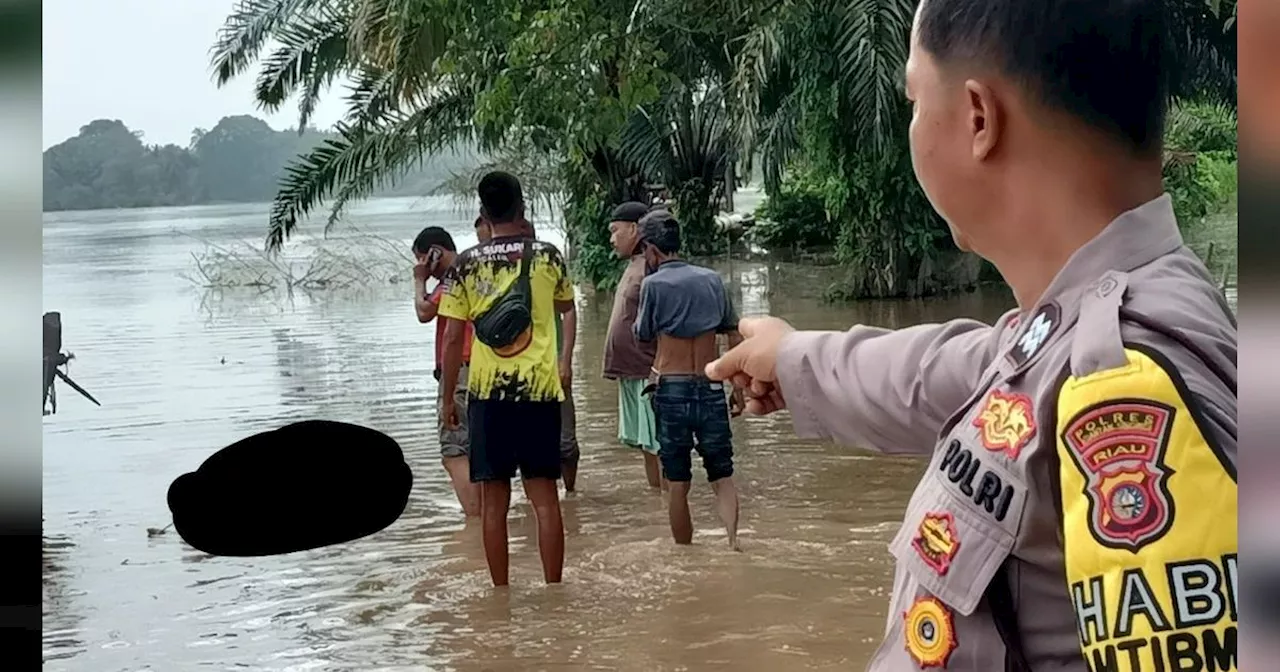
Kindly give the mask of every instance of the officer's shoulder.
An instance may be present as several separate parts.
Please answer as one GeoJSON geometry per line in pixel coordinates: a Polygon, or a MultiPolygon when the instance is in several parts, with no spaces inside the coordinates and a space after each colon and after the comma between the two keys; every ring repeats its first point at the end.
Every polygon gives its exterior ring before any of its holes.
{"type": "Polygon", "coordinates": [[[1068,374],[1079,382],[1087,379],[1104,380],[1118,391],[1130,384],[1140,385],[1141,372],[1171,379],[1186,393],[1215,397],[1228,393],[1235,396],[1237,339],[1235,318],[1226,301],[1194,254],[1184,248],[1129,273],[1107,272],[1083,290],[1080,299],[1080,317],[1071,337],[1068,374]]]}
{"type": "Polygon", "coordinates": [[[1178,408],[1189,415],[1198,431],[1230,473],[1234,474],[1237,421],[1236,319],[1201,265],[1177,254],[1126,274],[1108,273],[1090,286],[1081,298],[1081,318],[1073,331],[1068,366],[1057,389],[1057,412],[1068,425],[1113,411],[1146,408],[1172,415],[1178,408]]]}

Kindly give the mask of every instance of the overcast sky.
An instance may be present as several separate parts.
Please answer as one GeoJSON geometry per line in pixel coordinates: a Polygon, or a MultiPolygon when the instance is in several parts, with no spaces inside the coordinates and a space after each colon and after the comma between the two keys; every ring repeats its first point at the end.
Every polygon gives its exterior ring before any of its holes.
{"type": "MultiPolygon", "coordinates": [[[[256,109],[252,96],[254,73],[249,73],[219,89],[212,80],[208,54],[218,30],[237,0],[44,0],[43,9],[43,149],[78,133],[80,126],[98,118],[119,119],[134,131],[142,131],[147,144],[188,144],[193,127],[212,128],[224,115],[253,114],[278,129],[296,125],[297,104],[287,104],[272,116],[256,109]]],[[[321,102],[311,124],[326,128],[341,117],[344,91],[339,85],[321,102]]]]}

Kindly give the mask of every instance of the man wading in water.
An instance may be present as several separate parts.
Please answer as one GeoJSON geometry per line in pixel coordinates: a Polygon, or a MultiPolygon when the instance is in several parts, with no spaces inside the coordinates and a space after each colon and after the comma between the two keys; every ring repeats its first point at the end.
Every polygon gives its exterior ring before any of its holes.
{"type": "MultiPolygon", "coordinates": [[[[484,219],[490,223],[493,239],[459,253],[438,312],[451,319],[445,335],[443,386],[449,390],[456,384],[463,359],[463,320],[472,321],[475,334],[470,365],[468,414],[471,444],[471,481],[480,483],[482,530],[486,558],[494,586],[507,586],[509,577],[507,516],[510,508],[511,482],[518,470],[537,522],[538,545],[546,583],[560,583],[564,559],[564,532],[556,481],[561,476],[561,381],[572,362],[572,339],[567,339],[558,364],[554,328],[556,312],[574,315],[573,289],[561,253],[552,245],[525,237],[523,192],[515,176],[495,171],[482,178],[478,189],[484,219]]],[[[458,406],[447,396],[441,411],[449,428],[459,426],[458,406]]]]}
{"type": "Polygon", "coordinates": [[[651,208],[639,202],[626,202],[613,210],[609,227],[611,244],[619,258],[630,259],[616,290],[605,345],[603,370],[604,378],[616,380],[618,385],[618,438],[624,444],[640,450],[644,458],[645,471],[650,488],[668,487],[661,477],[655,421],[651,405],[642,395],[656,355],[655,343],[640,342],[635,336],[633,328],[639,308],[640,285],[646,274],[646,264],[639,240],[638,222],[651,208]]]}
{"type": "Polygon", "coordinates": [[[415,312],[420,323],[436,322],[434,379],[437,383],[437,428],[442,460],[465,515],[469,517],[480,515],[480,498],[478,486],[470,481],[469,442],[465,419],[467,398],[466,375],[471,352],[472,328],[468,321],[464,326],[462,364],[458,385],[451,395],[459,409],[460,421],[458,427],[451,429],[446,426],[439,412],[445,397],[451,394],[441,383],[445,334],[450,319],[442,316],[437,319],[438,308],[446,287],[443,279],[450,271],[457,257],[455,244],[449,233],[440,227],[432,226],[423,229],[414,241],[412,248],[416,261],[414,269],[415,312]],[[430,277],[437,280],[434,290],[427,292],[425,284],[430,277]]]}
{"type": "Polygon", "coordinates": [[[676,544],[691,544],[693,529],[688,500],[692,477],[691,451],[697,449],[716,498],[718,513],[727,530],[729,547],[740,551],[737,536],[739,509],[738,494],[733,479],[733,454],[730,415],[737,416],[744,406],[741,389],[732,391],[732,409],[726,401],[724,384],[707,379],[702,371],[718,356],[717,334],[727,335],[730,348],[740,342],[737,316],[721,279],[714,271],[679,260],[680,232],[676,219],[666,210],[656,210],[641,218],[638,229],[648,272],[641,285],[639,309],[634,326],[635,337],[642,342],[658,341],[657,351],[652,370],[652,401],[656,422],[660,461],[666,478],[670,481],[669,520],[676,544]]]}
{"type": "Polygon", "coordinates": [[[958,246],[991,260],[1011,288],[1018,305],[990,326],[968,318],[891,330],[858,325],[845,332],[796,331],[777,317],[742,321],[743,343],[706,368],[710,377],[749,387],[748,411],[761,414],[789,407],[797,435],[930,459],[889,549],[897,565],[885,637],[868,668],[874,672],[902,672],[933,668],[959,672],[1237,670],[1237,331],[1234,315],[1199,258],[1184,245],[1162,177],[1162,141],[1173,61],[1168,3],[1161,0],[923,0],[916,9],[904,89],[914,108],[908,136],[916,177],[958,246]]]}

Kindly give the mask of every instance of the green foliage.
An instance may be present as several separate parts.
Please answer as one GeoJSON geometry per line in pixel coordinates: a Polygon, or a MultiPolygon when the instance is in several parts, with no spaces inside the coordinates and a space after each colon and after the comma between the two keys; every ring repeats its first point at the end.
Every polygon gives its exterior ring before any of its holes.
{"type": "Polygon", "coordinates": [[[860,161],[846,161],[841,167],[842,181],[847,187],[840,215],[841,225],[837,242],[837,255],[851,269],[847,282],[847,292],[856,297],[903,297],[953,290],[959,287],[936,287],[928,281],[928,271],[935,261],[939,247],[951,244],[946,228],[927,200],[916,181],[905,148],[878,157],[864,155],[860,161]]]}
{"type": "Polygon", "coordinates": [[[776,195],[765,199],[755,211],[756,225],[749,231],[753,241],[771,250],[813,248],[822,248],[834,245],[837,233],[837,225],[831,221],[826,206],[833,186],[832,181],[812,170],[789,173],[784,179],[776,195]]]}
{"type": "Polygon", "coordinates": [[[96,120],[82,127],[78,136],[46,150],[43,159],[43,198],[45,210],[136,207],[190,204],[204,196],[195,174],[196,158],[187,150],[171,145],[161,147],[144,145],[142,138],[117,120],[96,120]]]}
{"type": "Polygon", "coordinates": [[[1181,225],[1185,227],[1217,212],[1231,201],[1238,190],[1237,163],[1233,152],[1218,151],[1196,153],[1187,163],[1165,168],[1165,186],[1173,199],[1175,212],[1181,225]]]}
{"type": "Polygon", "coordinates": [[[1166,189],[1171,195],[1179,222],[1184,227],[1196,223],[1221,209],[1231,201],[1238,189],[1237,164],[1237,124],[1235,111],[1226,105],[1201,102],[1190,102],[1175,107],[1171,112],[1165,138],[1164,176],[1166,189]]]}
{"type": "MultiPolygon", "coordinates": [[[[677,196],[675,207],[687,229],[692,249],[710,248],[714,241],[713,221],[727,165],[733,156],[723,100],[713,95],[697,100],[689,92],[715,91],[730,75],[731,36],[743,23],[748,7],[737,0],[715,0],[701,9],[671,0],[637,4],[630,0],[557,0],[529,3],[519,0],[242,0],[226,23],[213,52],[220,85],[258,66],[258,104],[272,107],[291,95],[309,96],[314,83],[342,77],[354,80],[348,113],[337,134],[288,166],[273,204],[267,244],[275,250],[313,208],[332,198],[329,225],[338,220],[347,201],[368,196],[380,185],[394,184],[417,159],[461,139],[473,140],[487,154],[501,154],[512,141],[525,143],[557,162],[560,173],[586,177],[605,202],[646,197],[645,185],[661,181],[677,196]],[[260,55],[267,42],[285,43],[278,61],[260,55]],[[340,57],[334,49],[340,35],[346,46],[340,57]],[[280,66],[296,62],[296,71],[280,66]]],[[[582,232],[582,245],[589,245],[594,232],[582,232]]],[[[571,200],[565,212],[586,207],[571,200]]]]}
{"type": "Polygon", "coordinates": [[[599,289],[610,291],[615,288],[622,272],[625,262],[617,258],[609,241],[608,218],[616,199],[610,198],[610,194],[601,187],[589,170],[576,170],[567,169],[565,178],[569,188],[568,199],[563,210],[573,272],[577,281],[589,283],[599,289]]]}
{"type": "MultiPolygon", "coordinates": [[[[778,211],[797,210],[796,222],[762,233],[776,244],[823,239],[814,225],[817,192],[782,185],[788,172],[804,164],[820,195],[825,220],[837,223],[834,241],[841,259],[854,268],[848,285],[858,295],[901,296],[936,290],[929,279],[947,233],[915,183],[905,147],[909,108],[902,96],[901,77],[916,0],[707,0],[652,0],[241,0],[219,37],[213,60],[221,84],[258,66],[257,102],[272,107],[295,95],[302,99],[300,116],[335,77],[354,80],[346,117],[338,133],[288,166],[273,204],[267,247],[277,249],[307,213],[332,198],[330,225],[340,216],[344,204],[399,180],[419,160],[457,141],[473,141],[482,152],[497,155],[516,142],[551,161],[561,180],[571,249],[580,278],[606,284],[617,276],[603,233],[604,210],[622,200],[647,198],[647,186],[660,181],[670,190],[692,253],[718,248],[713,218],[723,198],[727,173],[742,159],[746,175],[759,171],[778,211]],[[260,56],[268,41],[285,45],[274,56],[260,56]]],[[[1234,3],[1229,0],[1174,2],[1175,96],[1182,100],[1196,93],[1234,107],[1234,3]]]]}
{"type": "MultiPolygon", "coordinates": [[[[96,120],[82,127],[79,134],[43,152],[44,172],[43,194],[45,211],[109,208],[173,206],[237,202],[268,202],[276,195],[278,182],[288,161],[334,136],[308,128],[301,134],[292,129],[277,131],[258,118],[243,115],[223,118],[212,130],[194,129],[190,147],[144,145],[141,133],[132,131],[118,120],[96,120]]],[[[451,171],[478,161],[475,157],[463,151],[455,156],[440,155],[405,180],[403,191],[383,190],[380,195],[424,194],[448,179],[451,171]]]]}

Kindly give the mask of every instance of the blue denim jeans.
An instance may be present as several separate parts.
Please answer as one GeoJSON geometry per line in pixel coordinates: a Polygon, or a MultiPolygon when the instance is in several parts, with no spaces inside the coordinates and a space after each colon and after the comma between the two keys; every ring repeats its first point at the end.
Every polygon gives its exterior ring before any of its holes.
{"type": "Polygon", "coordinates": [[[723,384],[695,374],[660,375],[652,397],[660,459],[666,478],[671,481],[687,482],[692,480],[691,452],[696,449],[701,457],[709,481],[713,482],[733,475],[733,450],[728,404],[723,384]]]}

